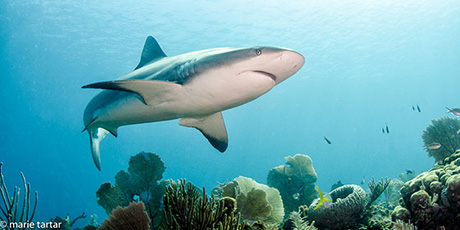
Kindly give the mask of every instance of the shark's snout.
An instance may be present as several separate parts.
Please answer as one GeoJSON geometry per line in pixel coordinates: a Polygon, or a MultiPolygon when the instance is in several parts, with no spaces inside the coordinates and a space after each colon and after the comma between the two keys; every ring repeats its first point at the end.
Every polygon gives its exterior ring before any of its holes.
{"type": "Polygon", "coordinates": [[[302,67],[305,61],[305,59],[302,54],[299,53],[295,51],[289,50],[282,52],[282,54],[280,58],[282,61],[283,59],[285,60],[290,64],[295,71],[296,72],[302,67]]]}
{"type": "Polygon", "coordinates": [[[277,85],[278,84],[296,73],[303,65],[305,61],[305,59],[302,54],[289,49],[279,48],[274,52],[275,58],[269,66],[267,66],[265,71],[276,77],[274,79],[277,85]]]}

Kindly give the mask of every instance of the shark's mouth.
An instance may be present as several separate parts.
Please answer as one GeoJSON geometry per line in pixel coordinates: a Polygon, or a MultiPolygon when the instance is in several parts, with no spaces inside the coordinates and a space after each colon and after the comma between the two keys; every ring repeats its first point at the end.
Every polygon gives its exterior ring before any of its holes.
{"type": "Polygon", "coordinates": [[[275,75],[264,71],[255,70],[254,72],[253,70],[253,72],[262,74],[266,76],[271,78],[272,80],[276,82],[276,78],[277,79],[275,75]]]}

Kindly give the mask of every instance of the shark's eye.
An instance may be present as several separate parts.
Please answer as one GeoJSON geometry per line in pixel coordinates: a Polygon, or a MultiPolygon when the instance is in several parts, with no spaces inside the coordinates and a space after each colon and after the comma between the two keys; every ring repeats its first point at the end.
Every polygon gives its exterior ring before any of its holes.
{"type": "Polygon", "coordinates": [[[255,52],[256,55],[259,56],[263,53],[262,52],[260,49],[256,49],[255,52]]]}

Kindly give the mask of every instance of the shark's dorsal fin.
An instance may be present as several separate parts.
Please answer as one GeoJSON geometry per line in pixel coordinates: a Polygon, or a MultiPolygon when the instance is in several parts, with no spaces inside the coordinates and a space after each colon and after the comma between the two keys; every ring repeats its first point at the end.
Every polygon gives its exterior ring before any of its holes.
{"type": "Polygon", "coordinates": [[[166,55],[163,51],[159,45],[159,43],[152,36],[148,36],[145,43],[142,53],[140,61],[138,65],[135,69],[135,70],[140,68],[150,63],[162,58],[166,57],[166,55]]]}
{"type": "Polygon", "coordinates": [[[206,137],[213,147],[220,151],[220,152],[224,152],[227,148],[228,144],[228,138],[226,129],[224,121],[221,112],[218,112],[205,117],[185,118],[180,119],[179,124],[183,126],[196,128],[206,137]]]}
{"type": "Polygon", "coordinates": [[[163,103],[163,102],[176,100],[179,97],[181,97],[181,90],[182,85],[174,83],[161,81],[147,80],[121,80],[117,81],[112,81],[102,82],[86,85],[81,88],[95,88],[113,90],[124,91],[133,93],[137,95],[139,100],[145,104],[151,106],[163,103]]]}

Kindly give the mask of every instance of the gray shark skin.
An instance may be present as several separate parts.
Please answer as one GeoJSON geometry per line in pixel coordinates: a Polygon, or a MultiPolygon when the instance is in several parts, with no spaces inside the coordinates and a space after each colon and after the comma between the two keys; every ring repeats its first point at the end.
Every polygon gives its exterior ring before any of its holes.
{"type": "Polygon", "coordinates": [[[97,168],[101,171],[101,164],[99,147],[100,143],[108,133],[117,136],[118,127],[127,125],[176,119],[180,118],[179,125],[196,128],[206,137],[213,147],[222,152],[226,151],[228,144],[227,133],[221,111],[239,106],[255,99],[267,92],[275,86],[296,73],[303,65],[305,60],[301,54],[288,49],[276,47],[228,48],[218,48],[192,52],[170,57],[166,56],[155,39],[149,35],[145,43],[140,62],[136,68],[131,72],[114,81],[101,82],[83,86],[82,88],[94,88],[103,89],[88,104],[84,113],[84,129],[89,133],[92,156],[97,168]]]}

